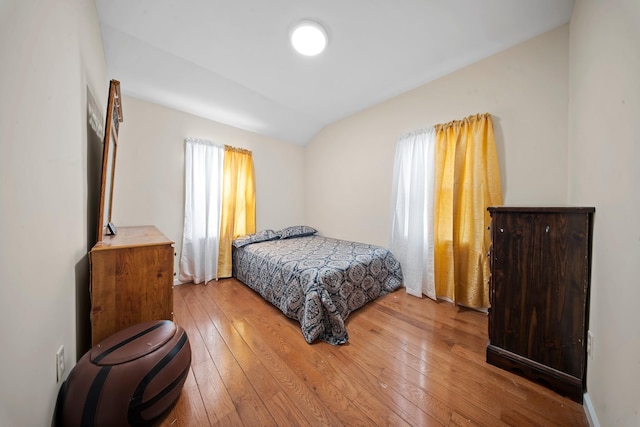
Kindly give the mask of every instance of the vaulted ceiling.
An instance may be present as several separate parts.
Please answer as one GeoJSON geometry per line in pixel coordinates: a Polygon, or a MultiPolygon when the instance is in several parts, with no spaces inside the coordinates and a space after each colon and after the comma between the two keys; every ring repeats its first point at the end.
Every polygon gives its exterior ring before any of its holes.
{"type": "Polygon", "coordinates": [[[122,93],[292,143],[304,145],[319,131],[329,124],[566,23],[570,18],[575,0],[237,0],[96,0],[110,78],[121,80],[122,93]],[[316,20],[326,27],[329,38],[327,49],[317,57],[302,57],[292,49],[288,39],[290,28],[304,17],[316,20]]]}

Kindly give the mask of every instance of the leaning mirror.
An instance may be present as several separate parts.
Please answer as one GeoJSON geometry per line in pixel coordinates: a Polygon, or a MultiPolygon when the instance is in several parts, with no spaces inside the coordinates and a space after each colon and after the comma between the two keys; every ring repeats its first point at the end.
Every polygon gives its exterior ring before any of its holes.
{"type": "Polygon", "coordinates": [[[111,216],[113,204],[113,194],[115,170],[115,165],[118,141],[119,125],[123,121],[121,104],[120,83],[116,80],[111,80],[109,90],[105,131],[103,146],[103,156],[100,201],[98,213],[98,220],[97,241],[101,242],[107,230],[107,226],[111,221],[111,216]]]}

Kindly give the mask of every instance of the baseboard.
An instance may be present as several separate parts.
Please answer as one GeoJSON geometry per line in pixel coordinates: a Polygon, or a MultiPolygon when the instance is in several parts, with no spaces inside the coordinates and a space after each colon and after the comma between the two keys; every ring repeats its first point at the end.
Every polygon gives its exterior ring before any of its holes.
{"type": "Polygon", "coordinates": [[[583,394],[583,407],[590,427],[600,427],[600,425],[588,393],[583,394]]]}
{"type": "Polygon", "coordinates": [[[578,403],[583,403],[583,385],[581,379],[573,376],[517,354],[491,344],[487,345],[486,354],[486,360],[488,363],[516,374],[541,384],[573,400],[578,403]]]}

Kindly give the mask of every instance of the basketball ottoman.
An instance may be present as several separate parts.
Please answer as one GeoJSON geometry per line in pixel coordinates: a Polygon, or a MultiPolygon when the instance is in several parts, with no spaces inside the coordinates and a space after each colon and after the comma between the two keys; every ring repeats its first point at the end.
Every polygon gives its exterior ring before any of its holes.
{"type": "Polygon", "coordinates": [[[168,413],[178,398],[187,376],[191,362],[191,350],[186,332],[172,321],[160,320],[141,323],[118,332],[99,343],[83,356],[70,373],[59,392],[56,418],[58,426],[102,426],[106,427],[123,426],[148,426],[157,422],[168,413]]]}

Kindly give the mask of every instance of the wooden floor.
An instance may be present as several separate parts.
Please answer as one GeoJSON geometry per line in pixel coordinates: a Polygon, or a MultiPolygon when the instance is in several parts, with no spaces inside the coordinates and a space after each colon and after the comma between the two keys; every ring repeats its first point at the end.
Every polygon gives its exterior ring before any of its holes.
{"type": "Polygon", "coordinates": [[[298,324],[287,318],[243,284],[232,278],[207,285],[184,285],[175,287],[175,321],[188,332],[192,351],[191,370],[179,400],[161,426],[295,426],[318,425],[373,426],[377,425],[408,426],[588,426],[582,406],[529,381],[485,363],[485,348],[487,341],[487,318],[484,314],[409,296],[402,289],[378,299],[352,314],[348,320],[349,343],[337,347],[320,341],[310,345],[304,341],[298,324]]]}

